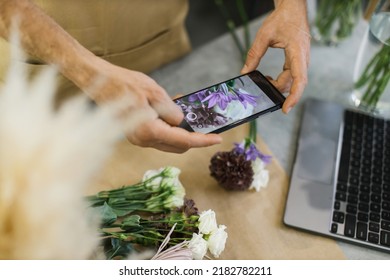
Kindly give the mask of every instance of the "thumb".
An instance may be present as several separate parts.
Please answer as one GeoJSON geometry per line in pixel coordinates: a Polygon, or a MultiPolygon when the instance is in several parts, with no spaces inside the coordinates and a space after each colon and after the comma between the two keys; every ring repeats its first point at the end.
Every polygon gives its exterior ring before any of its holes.
{"type": "Polygon", "coordinates": [[[171,125],[176,126],[180,124],[184,117],[183,113],[180,108],[176,104],[174,101],[168,98],[169,99],[165,99],[165,102],[160,102],[153,105],[154,109],[158,112],[160,118],[164,120],[167,123],[171,125]]]}

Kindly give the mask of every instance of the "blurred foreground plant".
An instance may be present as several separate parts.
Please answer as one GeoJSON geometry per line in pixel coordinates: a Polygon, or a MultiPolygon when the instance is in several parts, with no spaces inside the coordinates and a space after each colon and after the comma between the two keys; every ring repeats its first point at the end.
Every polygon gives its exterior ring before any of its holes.
{"type": "Polygon", "coordinates": [[[88,215],[83,197],[87,187],[104,165],[115,144],[121,137],[121,130],[112,113],[100,107],[91,107],[86,97],[81,95],[64,103],[58,108],[54,108],[57,72],[55,68],[50,66],[41,66],[45,69],[31,78],[16,36],[17,32],[12,32],[12,54],[11,65],[4,84],[0,88],[0,259],[85,259],[90,258],[98,243],[96,228],[99,224],[88,215]]]}

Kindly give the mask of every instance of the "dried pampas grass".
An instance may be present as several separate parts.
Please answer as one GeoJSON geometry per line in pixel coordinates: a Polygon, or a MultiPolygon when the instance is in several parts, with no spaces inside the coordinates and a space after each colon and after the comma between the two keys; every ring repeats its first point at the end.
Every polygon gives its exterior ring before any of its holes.
{"type": "Polygon", "coordinates": [[[28,74],[23,63],[13,62],[4,86],[0,90],[0,259],[84,259],[90,257],[97,245],[97,219],[92,218],[83,200],[85,189],[110,155],[115,142],[121,137],[119,125],[112,118],[111,110],[92,107],[84,97],[79,97],[68,102],[57,110],[53,110],[53,101],[56,89],[56,71],[52,67],[44,71],[31,81],[27,79],[28,74]]]}

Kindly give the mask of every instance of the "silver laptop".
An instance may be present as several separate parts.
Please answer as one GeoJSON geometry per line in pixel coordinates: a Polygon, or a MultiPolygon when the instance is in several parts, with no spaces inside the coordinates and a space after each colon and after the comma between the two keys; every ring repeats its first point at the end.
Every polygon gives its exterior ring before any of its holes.
{"type": "Polygon", "coordinates": [[[285,224],[297,228],[390,252],[390,184],[389,180],[390,142],[390,122],[375,116],[365,114],[345,108],[339,104],[315,99],[308,99],[305,103],[298,143],[297,151],[286,204],[284,219],[285,224]]]}

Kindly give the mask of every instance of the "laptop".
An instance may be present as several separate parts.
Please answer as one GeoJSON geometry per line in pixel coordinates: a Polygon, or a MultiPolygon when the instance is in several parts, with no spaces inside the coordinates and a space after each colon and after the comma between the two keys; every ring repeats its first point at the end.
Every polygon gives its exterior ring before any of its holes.
{"type": "Polygon", "coordinates": [[[286,225],[380,250],[390,252],[390,121],[374,115],[365,114],[359,111],[344,107],[340,104],[316,99],[309,99],[305,102],[298,141],[298,145],[285,208],[284,221],[286,225]]]}

